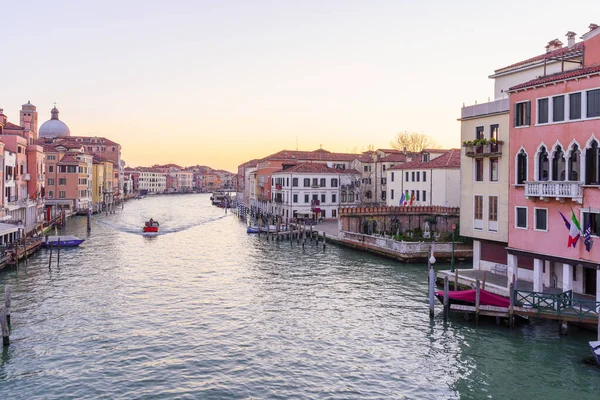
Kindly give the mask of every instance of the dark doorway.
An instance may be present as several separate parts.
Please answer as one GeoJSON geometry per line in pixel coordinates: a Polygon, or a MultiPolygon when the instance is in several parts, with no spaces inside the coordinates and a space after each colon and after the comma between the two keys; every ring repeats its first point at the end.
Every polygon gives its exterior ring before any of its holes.
{"type": "Polygon", "coordinates": [[[590,268],[584,268],[584,278],[585,294],[590,295],[596,295],[596,276],[597,270],[590,268]]]}

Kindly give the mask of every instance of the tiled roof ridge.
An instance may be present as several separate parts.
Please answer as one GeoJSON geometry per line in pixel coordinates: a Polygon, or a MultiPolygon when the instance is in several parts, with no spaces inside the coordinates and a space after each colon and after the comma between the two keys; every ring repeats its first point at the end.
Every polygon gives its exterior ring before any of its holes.
{"type": "Polygon", "coordinates": [[[516,85],[510,88],[509,91],[519,90],[524,88],[542,85],[562,80],[573,79],[582,76],[593,74],[600,74],[600,64],[587,67],[571,70],[564,72],[559,72],[554,74],[548,75],[531,80],[527,82],[516,85]]]}
{"type": "Polygon", "coordinates": [[[289,173],[295,172],[300,173],[327,173],[350,174],[354,173],[359,174],[359,172],[353,169],[340,169],[328,167],[326,164],[319,163],[305,162],[286,169],[281,169],[273,172],[273,174],[282,172],[289,173]]]}
{"type": "Polygon", "coordinates": [[[508,71],[514,68],[523,66],[537,62],[546,59],[555,57],[571,51],[577,51],[583,49],[584,45],[583,42],[579,42],[570,47],[564,47],[539,55],[530,58],[498,69],[493,72],[496,74],[508,71]]]}
{"type": "Polygon", "coordinates": [[[460,149],[448,149],[448,151],[442,155],[434,159],[425,162],[418,160],[393,166],[388,169],[394,170],[415,169],[425,168],[430,169],[456,168],[460,168],[460,149]]]}

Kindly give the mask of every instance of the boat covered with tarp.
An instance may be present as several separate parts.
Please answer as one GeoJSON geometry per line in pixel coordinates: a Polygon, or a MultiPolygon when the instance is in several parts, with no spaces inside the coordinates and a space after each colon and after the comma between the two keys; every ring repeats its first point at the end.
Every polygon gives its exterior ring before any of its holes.
{"type": "MultiPolygon", "coordinates": [[[[450,304],[475,305],[476,301],[476,289],[471,290],[451,291],[448,292],[449,296],[450,304]]],[[[510,300],[507,298],[482,289],[480,289],[480,305],[486,305],[500,307],[510,307],[510,300]]],[[[438,299],[443,303],[444,295],[444,291],[438,291],[434,293],[438,299]]]]}

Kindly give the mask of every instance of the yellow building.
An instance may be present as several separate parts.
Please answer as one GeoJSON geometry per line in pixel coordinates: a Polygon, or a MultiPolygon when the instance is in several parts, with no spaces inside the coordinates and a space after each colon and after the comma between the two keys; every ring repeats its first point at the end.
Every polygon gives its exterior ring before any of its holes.
{"type": "Polygon", "coordinates": [[[102,209],[103,196],[104,174],[104,163],[94,158],[93,165],[92,191],[93,212],[100,212],[102,209]]]}
{"type": "Polygon", "coordinates": [[[107,159],[94,155],[93,170],[93,194],[94,212],[100,212],[112,208],[114,203],[114,166],[113,162],[107,159]]]}

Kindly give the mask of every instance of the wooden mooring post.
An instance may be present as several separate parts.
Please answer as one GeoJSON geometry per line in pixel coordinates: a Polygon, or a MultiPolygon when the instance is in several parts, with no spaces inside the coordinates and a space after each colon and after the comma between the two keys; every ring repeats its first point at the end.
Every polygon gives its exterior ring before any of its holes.
{"type": "Polygon", "coordinates": [[[49,266],[49,270],[51,267],[52,260],[53,246],[53,242],[51,242],[50,247],[49,264],[48,264],[49,266]]]}
{"type": "Polygon", "coordinates": [[[454,282],[454,286],[453,290],[456,291],[458,290],[458,281],[459,273],[457,268],[455,271],[454,282]]]}
{"type": "Polygon", "coordinates": [[[325,251],[326,247],[326,232],[323,232],[323,251],[325,251]]]}
{"type": "Polygon", "coordinates": [[[59,266],[60,262],[60,246],[61,242],[60,238],[58,238],[57,245],[57,266],[59,266]]]}
{"type": "Polygon", "coordinates": [[[4,296],[4,304],[6,316],[7,324],[10,329],[11,323],[11,311],[10,313],[11,305],[11,289],[9,285],[5,285],[4,296]]]}
{"type": "Polygon", "coordinates": [[[514,288],[514,284],[512,281],[509,286],[509,302],[510,300],[509,307],[509,326],[510,328],[514,328],[514,305],[515,301],[514,288]]]}
{"type": "Polygon", "coordinates": [[[450,304],[449,299],[449,280],[448,275],[444,275],[444,306],[443,315],[445,322],[448,318],[449,312],[450,307],[449,304],[450,304]]]}
{"type": "Polygon", "coordinates": [[[480,289],[481,283],[478,279],[476,282],[476,297],[475,312],[475,316],[476,324],[478,324],[479,315],[480,307],[480,289]]]}
{"type": "Polygon", "coordinates": [[[24,234],[23,243],[24,255],[25,261],[25,265],[28,265],[28,260],[27,247],[26,234],[24,234]]]}
{"type": "Polygon", "coordinates": [[[1,308],[0,309],[0,325],[2,333],[3,341],[3,346],[8,346],[10,342],[9,337],[9,330],[7,320],[6,311],[4,307],[3,307],[1,308]]]}
{"type": "Polygon", "coordinates": [[[484,271],[483,274],[482,285],[482,289],[485,290],[486,281],[486,277],[487,271],[484,271]]]}
{"type": "Polygon", "coordinates": [[[92,214],[91,208],[88,208],[87,219],[87,231],[90,232],[91,230],[91,212],[92,214]]]}
{"type": "Polygon", "coordinates": [[[260,238],[262,227],[262,219],[258,219],[258,233],[257,233],[259,240],[260,238]]]}

